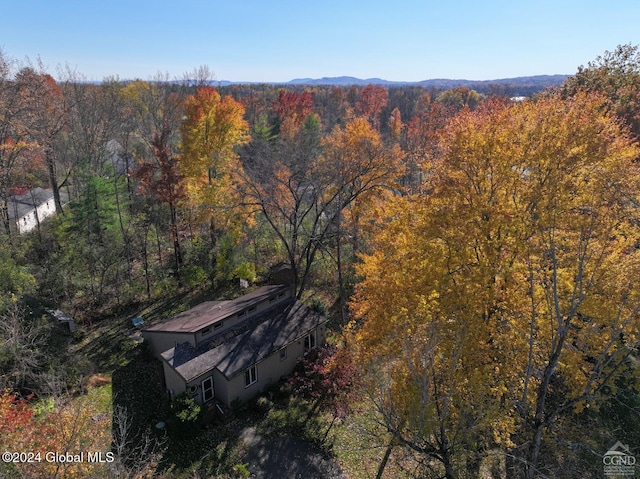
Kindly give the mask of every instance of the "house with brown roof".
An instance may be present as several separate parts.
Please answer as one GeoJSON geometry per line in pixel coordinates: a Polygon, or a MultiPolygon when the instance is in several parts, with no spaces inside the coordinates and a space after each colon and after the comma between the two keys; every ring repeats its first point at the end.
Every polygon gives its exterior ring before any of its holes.
{"type": "Polygon", "coordinates": [[[292,372],[299,358],[325,341],[327,318],[312,310],[296,299],[291,287],[286,285],[273,285],[262,287],[234,300],[204,302],[165,321],[143,328],[142,333],[155,355],[162,361],[166,386],[172,396],[186,392],[202,405],[218,400],[228,406],[235,400],[247,400],[292,372]]]}

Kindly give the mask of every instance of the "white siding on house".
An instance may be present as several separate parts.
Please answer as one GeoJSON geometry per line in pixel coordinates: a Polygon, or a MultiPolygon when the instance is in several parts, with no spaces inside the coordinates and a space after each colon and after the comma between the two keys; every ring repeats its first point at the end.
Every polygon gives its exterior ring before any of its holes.
{"type": "Polygon", "coordinates": [[[224,385],[227,381],[219,371],[212,369],[204,374],[189,381],[185,388],[188,392],[193,387],[197,387],[197,393],[193,396],[196,401],[201,404],[205,403],[203,396],[202,383],[206,378],[211,377],[213,378],[214,388],[214,399],[221,402],[228,404],[227,397],[227,391],[224,385]]]}
{"type": "MultiPolygon", "coordinates": [[[[26,233],[37,229],[38,223],[56,214],[55,205],[52,190],[39,188],[35,188],[27,193],[13,196],[9,198],[9,215],[16,230],[20,234],[26,233]]],[[[65,190],[60,190],[60,197],[62,204],[67,204],[69,197],[69,193],[65,190]]]]}
{"type": "Polygon", "coordinates": [[[38,222],[41,222],[48,217],[55,215],[55,208],[52,208],[53,198],[45,203],[42,204],[17,220],[16,223],[17,229],[20,234],[26,233],[37,228],[38,222]]]}

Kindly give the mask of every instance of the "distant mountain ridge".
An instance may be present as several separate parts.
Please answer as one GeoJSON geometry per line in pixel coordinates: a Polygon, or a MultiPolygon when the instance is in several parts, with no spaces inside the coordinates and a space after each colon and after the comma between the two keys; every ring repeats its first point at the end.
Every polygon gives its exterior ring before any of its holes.
{"type": "Polygon", "coordinates": [[[554,75],[540,75],[488,80],[444,79],[432,79],[415,82],[403,81],[393,81],[377,78],[362,79],[350,76],[326,77],[316,79],[310,78],[299,78],[284,82],[241,82],[219,81],[211,83],[221,86],[227,86],[235,84],[270,84],[296,87],[309,86],[362,86],[373,84],[388,87],[418,86],[423,88],[445,90],[460,87],[464,87],[475,90],[481,93],[496,93],[511,96],[528,96],[552,87],[560,86],[570,75],[556,74],[554,75]]]}
{"type": "Polygon", "coordinates": [[[571,75],[561,74],[553,75],[540,75],[487,80],[447,79],[431,79],[420,81],[393,81],[377,78],[373,78],[363,79],[350,76],[328,77],[324,77],[316,79],[310,78],[299,78],[284,82],[272,82],[268,81],[262,82],[229,81],[225,80],[212,82],[224,86],[235,84],[272,84],[295,85],[335,85],[340,86],[378,84],[376,85],[400,86],[415,85],[428,87],[445,88],[453,88],[461,86],[497,84],[542,85],[550,85],[557,86],[561,84],[571,75]]]}
{"type": "Polygon", "coordinates": [[[306,78],[298,79],[294,79],[286,83],[288,84],[299,85],[337,85],[341,86],[374,84],[381,85],[405,85],[410,83],[408,82],[397,82],[376,78],[362,79],[350,76],[342,76],[338,77],[325,77],[318,79],[306,78]]]}
{"type": "Polygon", "coordinates": [[[444,79],[432,79],[414,82],[404,81],[390,81],[378,78],[362,79],[350,76],[330,77],[325,77],[318,79],[305,78],[295,79],[285,83],[293,85],[338,85],[342,86],[376,84],[384,86],[406,86],[413,85],[426,87],[443,88],[454,88],[463,86],[471,88],[474,86],[484,86],[493,84],[510,85],[553,86],[558,86],[564,82],[570,75],[557,74],[555,75],[541,75],[488,80],[444,79]]]}

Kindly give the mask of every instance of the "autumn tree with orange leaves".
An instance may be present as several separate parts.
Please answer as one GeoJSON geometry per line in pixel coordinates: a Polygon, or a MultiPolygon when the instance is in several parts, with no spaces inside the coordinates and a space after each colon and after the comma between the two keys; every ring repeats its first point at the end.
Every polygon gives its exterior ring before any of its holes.
{"type": "Polygon", "coordinates": [[[324,141],[324,150],[319,164],[328,171],[333,172],[333,184],[329,186],[329,191],[336,192],[338,202],[342,205],[335,218],[334,233],[335,254],[338,278],[338,289],[343,319],[346,319],[346,302],[349,290],[354,281],[353,266],[358,255],[364,252],[369,241],[366,224],[375,218],[375,210],[384,199],[399,190],[398,182],[401,172],[401,162],[404,156],[398,145],[384,145],[381,136],[364,117],[358,117],[349,122],[344,128],[336,127],[324,141]]]}
{"type": "Polygon", "coordinates": [[[281,135],[289,138],[295,135],[308,115],[312,113],[313,105],[313,96],[308,90],[301,93],[282,89],[279,92],[277,101],[274,101],[273,110],[278,119],[278,130],[281,135]]]}
{"type": "Polygon", "coordinates": [[[640,342],[640,291],[635,280],[640,272],[637,211],[640,175],[634,162],[639,150],[617,120],[606,114],[602,97],[581,93],[566,101],[556,96],[512,106],[494,101],[456,116],[440,135],[439,158],[426,173],[425,193],[389,201],[386,223],[357,271],[363,276],[351,305],[360,322],[354,323],[352,343],[363,366],[369,371],[369,394],[395,442],[440,463],[439,472],[448,479],[462,477],[462,471],[476,470],[491,451],[499,450],[517,460],[510,461],[510,477],[565,477],[562,466],[541,453],[547,445],[565,452],[559,423],[613,395],[619,378],[638,373],[628,362],[640,342]]]}
{"type": "Polygon", "coordinates": [[[375,129],[379,129],[380,125],[380,115],[383,108],[387,106],[388,100],[388,93],[386,89],[378,85],[368,84],[370,85],[365,86],[360,93],[360,98],[356,103],[355,107],[357,113],[367,119],[375,129]]]}
{"type": "Polygon", "coordinates": [[[406,154],[403,164],[404,172],[401,183],[406,190],[412,193],[417,193],[423,189],[425,172],[429,170],[429,163],[435,158],[437,143],[437,134],[455,114],[453,109],[445,106],[439,102],[431,101],[430,96],[425,94],[418,102],[417,114],[410,119],[405,126],[404,133],[401,137],[401,145],[406,154]]]}
{"type": "Polygon", "coordinates": [[[166,122],[161,131],[155,132],[151,141],[153,161],[144,161],[130,174],[139,181],[140,191],[167,205],[169,209],[171,238],[173,243],[175,272],[178,276],[183,262],[183,256],[179,238],[177,209],[179,201],[185,198],[185,189],[182,183],[182,177],[178,171],[177,158],[173,153],[169,142],[170,130],[166,122]]]}
{"type": "Polygon", "coordinates": [[[25,153],[31,145],[31,141],[27,136],[27,131],[23,123],[24,119],[22,115],[24,105],[21,102],[17,86],[12,80],[12,60],[0,51],[0,220],[4,231],[10,239],[11,235],[9,216],[9,197],[13,187],[24,184],[24,173],[25,153]]]}
{"type": "Polygon", "coordinates": [[[29,137],[41,152],[45,164],[50,186],[52,190],[55,208],[58,214],[64,213],[59,191],[61,186],[59,182],[56,143],[67,121],[67,111],[68,107],[61,89],[53,77],[45,72],[41,65],[39,70],[29,67],[22,68],[16,75],[16,82],[23,105],[24,125],[29,137]]]}
{"type": "Polygon", "coordinates": [[[122,441],[131,441],[130,420],[122,410],[115,411],[112,422],[111,415],[104,413],[104,400],[109,400],[110,390],[91,388],[85,394],[72,398],[58,398],[57,404],[48,410],[36,407],[32,397],[22,398],[8,390],[0,390],[0,446],[3,451],[16,452],[0,461],[0,476],[10,478],[49,479],[121,478],[140,479],[155,477],[160,457],[161,446],[158,441],[145,437],[148,444],[128,450],[133,445],[122,441]],[[112,438],[112,425],[117,434],[112,438]]]}
{"type": "Polygon", "coordinates": [[[356,220],[357,201],[392,187],[398,174],[400,152],[383,144],[379,135],[364,118],[356,118],[342,128],[338,127],[323,141],[320,135],[320,125],[317,117],[310,115],[303,124],[295,139],[295,154],[285,154],[288,150],[278,150],[276,143],[272,151],[264,150],[254,157],[245,161],[245,173],[242,185],[245,201],[258,210],[268,223],[284,248],[287,260],[293,269],[294,285],[299,298],[308,287],[315,260],[332,249],[340,234],[346,212],[351,212],[350,220],[356,220]]]}
{"type": "Polygon", "coordinates": [[[218,91],[211,87],[202,87],[185,100],[185,117],[181,126],[182,141],[179,162],[179,170],[182,175],[187,194],[189,206],[195,210],[198,222],[210,223],[212,244],[219,232],[232,218],[231,210],[240,203],[236,195],[234,185],[241,167],[236,151],[237,147],[248,141],[248,123],[243,119],[244,107],[230,96],[221,97],[218,91]]]}

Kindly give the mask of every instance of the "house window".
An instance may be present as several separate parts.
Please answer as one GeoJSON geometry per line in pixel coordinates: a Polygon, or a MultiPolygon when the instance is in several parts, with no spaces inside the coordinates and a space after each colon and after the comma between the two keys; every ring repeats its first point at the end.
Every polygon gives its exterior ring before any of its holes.
{"type": "Polygon", "coordinates": [[[246,309],[245,311],[242,311],[237,314],[238,319],[239,318],[243,317],[246,313],[246,309]]]}
{"type": "Polygon", "coordinates": [[[280,349],[279,353],[281,362],[287,358],[287,348],[285,347],[281,349],[280,349]]]}
{"type": "Polygon", "coordinates": [[[214,398],[214,388],[213,377],[207,377],[202,383],[202,388],[203,402],[208,402],[214,398]]]}
{"type": "Polygon", "coordinates": [[[248,310],[250,313],[255,311],[256,310],[256,306],[253,306],[248,309],[248,310]]]}
{"type": "Polygon", "coordinates": [[[216,323],[213,325],[214,330],[218,329],[222,327],[224,323],[225,322],[221,321],[216,323]]]}
{"type": "Polygon", "coordinates": [[[257,382],[257,370],[255,365],[248,368],[245,372],[245,387],[247,387],[257,382]]]}
{"type": "Polygon", "coordinates": [[[204,336],[208,334],[211,330],[211,327],[206,327],[208,328],[204,328],[201,332],[201,335],[204,336]]]}
{"type": "Polygon", "coordinates": [[[316,348],[316,331],[314,330],[306,336],[305,335],[304,342],[304,348],[305,352],[308,352],[315,348],[316,348]]]}

